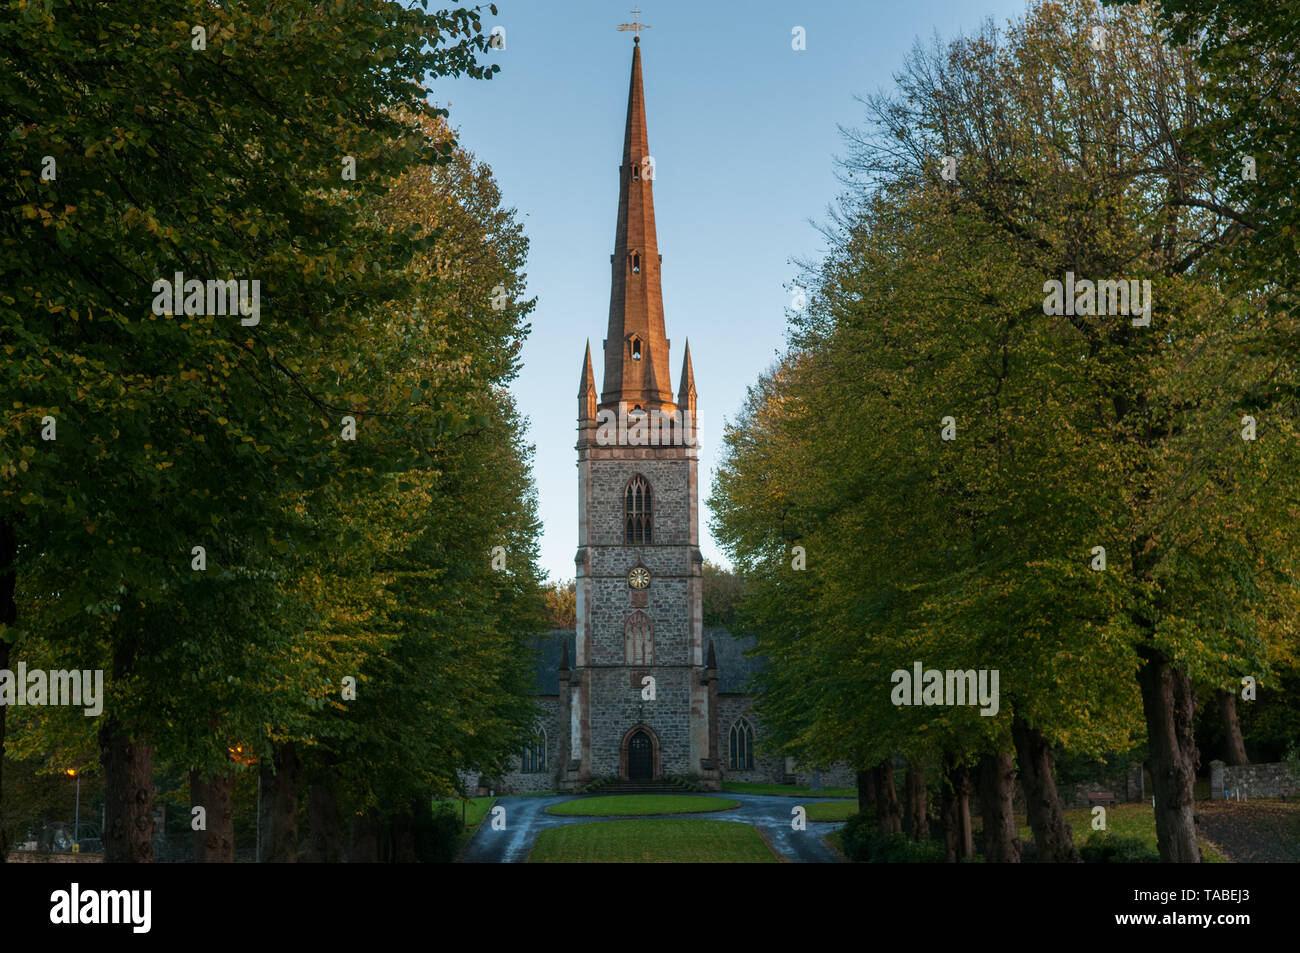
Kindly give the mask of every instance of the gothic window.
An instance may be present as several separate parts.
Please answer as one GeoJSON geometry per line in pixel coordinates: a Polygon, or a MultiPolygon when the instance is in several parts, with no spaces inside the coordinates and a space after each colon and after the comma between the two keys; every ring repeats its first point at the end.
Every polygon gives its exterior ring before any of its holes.
{"type": "Polygon", "coordinates": [[[525,746],[522,756],[521,772],[528,773],[545,772],[547,760],[547,736],[544,728],[539,726],[536,732],[537,736],[525,746]]]}
{"type": "Polygon", "coordinates": [[[634,274],[639,274],[640,270],[640,264],[639,253],[633,253],[632,260],[632,270],[634,274]]]}
{"type": "Polygon", "coordinates": [[[639,164],[633,162],[632,167],[632,178],[634,181],[639,180],[639,164]]]}
{"type": "Polygon", "coordinates": [[[650,486],[644,477],[638,474],[629,481],[625,495],[625,543],[643,543],[648,544],[652,542],[652,496],[650,486]]]}
{"type": "Polygon", "coordinates": [[[650,618],[644,612],[636,611],[628,619],[625,630],[625,651],[627,664],[646,665],[653,664],[653,632],[650,618]]]}
{"type": "Polygon", "coordinates": [[[752,726],[745,718],[739,718],[731,727],[729,735],[729,769],[733,771],[744,771],[753,770],[753,747],[754,735],[752,726]]]}
{"type": "Polygon", "coordinates": [[[633,360],[640,361],[642,354],[642,343],[638,337],[633,337],[630,342],[631,354],[633,360]]]}

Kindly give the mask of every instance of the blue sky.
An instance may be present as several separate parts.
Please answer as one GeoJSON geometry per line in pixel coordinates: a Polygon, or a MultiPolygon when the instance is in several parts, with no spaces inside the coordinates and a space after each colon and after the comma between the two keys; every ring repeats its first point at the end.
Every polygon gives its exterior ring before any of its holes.
{"type": "MultiPolygon", "coordinates": [[[[724,420],[734,419],[750,386],[782,350],[796,260],[819,257],[824,243],[815,228],[838,193],[835,158],[844,151],[837,125],[860,126],[863,110],[853,97],[892,87],[892,77],[915,40],[950,39],[992,17],[999,25],[1024,13],[1026,0],[919,0],[909,3],[756,0],[747,4],[644,0],[642,52],[650,147],[656,163],[655,198],[667,330],[676,391],[684,344],[689,337],[699,396],[701,540],[706,559],[728,562],[709,532],[707,498],[720,454],[724,420]],[[793,27],[805,28],[806,50],[791,49],[793,27]]],[[[577,542],[576,397],[585,343],[591,338],[598,379],[609,305],[609,255],[613,249],[620,157],[634,34],[615,30],[632,19],[630,0],[504,0],[483,23],[505,27],[505,48],[489,55],[502,69],[491,81],[440,80],[432,86],[433,99],[449,108],[462,145],[491,166],[507,206],[515,207],[531,243],[527,269],[529,294],[538,297],[520,376],[511,390],[529,420],[543,532],[540,564],[554,578],[571,578],[577,542]]]]}

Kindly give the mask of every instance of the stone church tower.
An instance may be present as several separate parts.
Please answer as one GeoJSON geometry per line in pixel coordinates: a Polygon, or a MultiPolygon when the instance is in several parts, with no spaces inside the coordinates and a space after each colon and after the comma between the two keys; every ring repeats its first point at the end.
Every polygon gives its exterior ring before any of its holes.
{"type": "Polygon", "coordinates": [[[566,736],[559,780],[565,790],[605,777],[651,782],[671,776],[687,777],[706,788],[717,788],[720,778],[717,754],[717,679],[712,647],[705,647],[702,623],[702,563],[698,535],[698,452],[695,439],[696,392],[688,344],[676,399],[671,389],[670,341],[666,338],[653,200],[654,169],[648,144],[639,37],[635,38],[619,188],[607,338],[603,341],[603,386],[598,396],[589,344],[583,365],[578,400],[579,529],[576,562],[576,638],[571,670],[566,656],[559,675],[560,724],[566,736]]]}

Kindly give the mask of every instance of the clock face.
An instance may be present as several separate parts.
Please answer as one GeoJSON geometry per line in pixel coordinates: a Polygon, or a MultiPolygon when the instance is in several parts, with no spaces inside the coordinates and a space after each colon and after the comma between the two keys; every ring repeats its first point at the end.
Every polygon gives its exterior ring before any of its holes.
{"type": "Polygon", "coordinates": [[[643,589],[647,588],[650,582],[650,575],[647,569],[643,567],[635,567],[629,572],[628,579],[629,586],[634,589],[643,589]]]}

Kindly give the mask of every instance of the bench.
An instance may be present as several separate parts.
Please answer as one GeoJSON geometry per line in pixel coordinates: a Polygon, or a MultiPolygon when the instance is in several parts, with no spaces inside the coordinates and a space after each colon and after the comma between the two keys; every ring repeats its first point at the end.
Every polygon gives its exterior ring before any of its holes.
{"type": "Polygon", "coordinates": [[[1089,807],[1094,807],[1100,805],[1108,805],[1116,803],[1119,799],[1115,793],[1111,792],[1092,792],[1087,795],[1089,807]]]}

